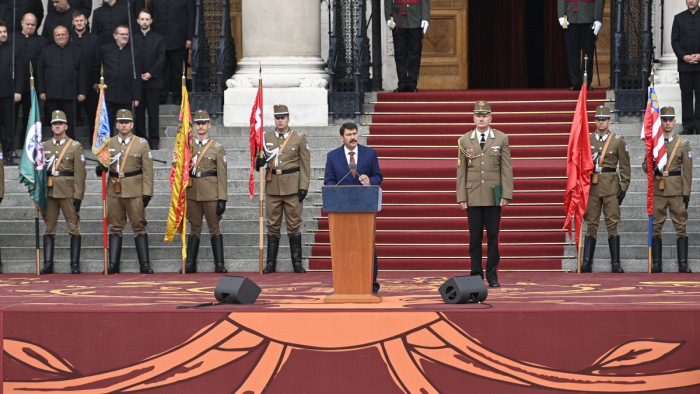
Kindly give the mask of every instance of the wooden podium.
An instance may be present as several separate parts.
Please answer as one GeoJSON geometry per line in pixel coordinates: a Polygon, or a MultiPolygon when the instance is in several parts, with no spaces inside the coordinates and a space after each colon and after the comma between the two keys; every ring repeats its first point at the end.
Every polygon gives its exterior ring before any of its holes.
{"type": "Polygon", "coordinates": [[[329,221],[331,253],[333,275],[334,293],[323,300],[327,303],[378,303],[382,301],[382,297],[372,292],[375,245],[376,214],[381,208],[381,202],[382,190],[377,186],[326,186],[322,188],[323,206],[324,211],[328,213],[329,221]]]}

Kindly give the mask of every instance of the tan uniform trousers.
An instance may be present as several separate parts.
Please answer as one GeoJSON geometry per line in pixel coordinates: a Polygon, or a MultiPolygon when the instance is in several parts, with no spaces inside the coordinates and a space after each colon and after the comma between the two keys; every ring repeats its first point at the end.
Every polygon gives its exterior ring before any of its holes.
{"type": "Polygon", "coordinates": [[[586,236],[592,236],[597,239],[597,233],[599,226],[599,221],[602,208],[604,214],[608,237],[617,236],[618,232],[617,226],[621,218],[620,208],[616,194],[603,197],[597,197],[593,196],[589,198],[588,205],[583,217],[587,224],[586,236]]]}
{"type": "Polygon", "coordinates": [[[652,235],[655,237],[661,237],[662,229],[667,217],[667,206],[670,213],[671,219],[675,227],[677,236],[680,237],[688,237],[686,227],[688,220],[688,214],[681,195],[664,197],[666,196],[653,195],[653,201],[652,235]]]}
{"type": "Polygon", "coordinates": [[[45,235],[55,235],[59,212],[59,208],[62,212],[67,224],[70,235],[80,235],[79,224],[79,215],[76,211],[71,198],[61,198],[57,199],[52,197],[47,197],[47,203],[45,227],[45,235]]]}
{"type": "Polygon", "coordinates": [[[145,215],[145,211],[142,197],[126,198],[113,197],[107,196],[107,203],[108,213],[107,217],[110,230],[110,234],[114,234],[122,236],[122,232],[126,223],[127,213],[135,237],[141,234],[146,234],[147,221],[145,215]]]}
{"type": "Polygon", "coordinates": [[[190,234],[195,236],[200,239],[203,226],[203,217],[205,218],[208,226],[210,235],[217,235],[221,234],[220,227],[220,221],[222,217],[216,215],[217,201],[202,201],[188,200],[187,210],[188,208],[187,217],[190,224],[190,234]]]}
{"type": "Polygon", "coordinates": [[[281,233],[282,214],[284,213],[288,235],[297,234],[301,234],[302,214],[303,204],[299,202],[299,197],[295,194],[282,196],[270,195],[266,195],[266,212],[268,233],[280,237],[281,233]]]}

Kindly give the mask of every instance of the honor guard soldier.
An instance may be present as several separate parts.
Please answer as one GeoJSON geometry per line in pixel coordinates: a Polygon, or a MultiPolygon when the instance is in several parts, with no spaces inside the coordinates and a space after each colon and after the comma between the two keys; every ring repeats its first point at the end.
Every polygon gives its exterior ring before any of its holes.
{"type": "Polygon", "coordinates": [[[618,233],[617,226],[620,220],[620,207],[629,187],[631,174],[630,160],[627,145],[624,138],[609,131],[610,119],[610,109],[604,106],[598,106],[596,110],[595,120],[597,131],[590,135],[592,158],[595,168],[591,178],[591,184],[587,206],[584,216],[587,226],[581,268],[582,273],[591,273],[600,217],[601,207],[604,213],[611,259],[611,270],[615,273],[624,273],[620,261],[620,237],[618,233]]]}
{"type": "Polygon", "coordinates": [[[469,250],[471,263],[471,275],[485,276],[482,266],[482,243],[484,226],[486,229],[488,246],[487,253],[486,277],[489,287],[501,287],[498,281],[497,270],[500,262],[499,241],[499,231],[502,208],[510,203],[513,193],[513,172],[508,137],[505,133],[491,128],[491,105],[485,101],[479,101],[475,103],[474,118],[476,129],[465,134],[458,140],[457,201],[463,210],[467,210],[470,240],[469,250]]]}
{"type": "MultiPolygon", "coordinates": [[[[135,238],[136,249],[140,266],[140,272],[144,274],[152,274],[149,257],[147,226],[145,210],[152,197],[154,184],[152,155],[147,140],[136,136],[132,134],[133,124],[133,119],[131,111],[121,108],[117,112],[116,121],[118,134],[110,139],[108,143],[110,158],[109,176],[107,183],[107,192],[108,224],[110,228],[109,243],[109,261],[108,274],[119,273],[122,241],[122,232],[128,215],[135,238]]],[[[108,169],[100,164],[96,169],[97,176],[108,169]]]]}
{"type": "Polygon", "coordinates": [[[285,217],[290,246],[293,269],[297,273],[306,273],[302,265],[302,254],[301,231],[303,201],[306,196],[310,181],[310,153],[305,135],[289,128],[289,112],[286,105],[274,105],[275,130],[264,133],[264,147],[265,159],[259,157],[255,163],[258,170],[267,162],[265,191],[266,195],[266,204],[265,208],[267,220],[268,234],[267,240],[268,244],[267,259],[263,273],[276,273],[276,263],[281,232],[282,214],[285,217]]]}
{"type": "Polygon", "coordinates": [[[51,115],[51,126],[53,133],[53,138],[43,142],[46,163],[48,194],[45,224],[44,247],[44,266],[41,270],[40,274],[52,274],[53,270],[54,245],[57,221],[60,208],[67,223],[70,236],[70,265],[72,274],[80,274],[80,260],[81,238],[79,226],[79,212],[85,189],[85,159],[82,145],[67,136],[68,127],[66,114],[62,111],[56,109],[51,115]]]}
{"type": "Polygon", "coordinates": [[[417,86],[420,68],[423,37],[426,33],[429,25],[430,15],[430,0],[384,0],[385,16],[387,20],[387,25],[393,32],[394,53],[396,69],[398,78],[398,86],[395,92],[417,92],[417,86]]]}
{"type": "Polygon", "coordinates": [[[205,216],[208,225],[211,241],[216,273],[226,273],[223,251],[223,238],[220,228],[220,222],[226,207],[227,197],[227,161],[224,146],[209,137],[209,131],[211,127],[209,112],[199,109],[195,114],[194,121],[196,134],[191,149],[192,164],[190,170],[190,182],[187,189],[188,210],[187,215],[191,230],[187,242],[187,257],[185,269],[187,273],[197,273],[197,258],[203,224],[202,220],[205,216]]]}
{"type": "MultiPolygon", "coordinates": [[[[678,270],[682,273],[691,273],[687,263],[688,249],[688,235],[686,229],[688,218],[687,208],[689,204],[692,180],[692,153],[689,141],[674,134],[675,118],[675,111],[673,107],[662,107],[660,111],[666,157],[666,163],[661,170],[654,165],[653,188],[652,253],[652,273],[662,272],[662,245],[661,232],[667,216],[667,208],[670,213],[671,219],[675,227],[677,239],[678,270]]],[[[647,163],[645,157],[643,169],[647,173],[647,163]]]]}
{"type": "Polygon", "coordinates": [[[602,25],[606,0],[557,0],[558,20],[565,33],[565,38],[570,81],[570,90],[580,90],[584,82],[588,85],[588,90],[594,90],[591,86],[593,79],[593,58],[597,37],[602,25]],[[585,72],[588,76],[588,81],[583,81],[584,70],[581,58],[587,55],[589,60],[585,72]]]}

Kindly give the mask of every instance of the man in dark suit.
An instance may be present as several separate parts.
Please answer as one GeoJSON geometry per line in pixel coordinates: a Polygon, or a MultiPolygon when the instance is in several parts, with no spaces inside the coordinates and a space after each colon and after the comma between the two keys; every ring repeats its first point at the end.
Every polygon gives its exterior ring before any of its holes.
{"type": "MultiPolygon", "coordinates": [[[[67,0],[71,8],[72,12],[79,10],[83,12],[86,16],[86,18],[89,18],[92,12],[92,0],[67,0]]],[[[47,3],[47,12],[49,13],[56,9],[54,4],[55,0],[49,0],[47,3]]]]}
{"type": "Polygon", "coordinates": [[[700,42],[699,38],[700,30],[700,16],[698,0],[686,0],[687,10],[675,15],[671,32],[671,45],[677,58],[679,77],[679,83],[681,94],[683,131],[679,134],[695,134],[700,133],[700,42]]]}
{"type": "MultiPolygon", "coordinates": [[[[42,32],[42,36],[47,39],[48,43],[54,43],[54,29],[58,26],[63,26],[70,30],[72,22],[72,15],[75,10],[71,8],[71,4],[66,0],[53,0],[48,2],[54,5],[53,10],[49,10],[44,23],[44,27],[42,32]]],[[[68,123],[72,128],[73,124],[68,123]]]]}
{"type": "Polygon", "coordinates": [[[129,10],[127,0],[104,0],[103,4],[94,11],[91,30],[91,33],[99,37],[101,46],[112,42],[112,35],[115,28],[119,25],[129,26],[129,12],[131,11],[133,17],[133,10],[129,10]]]}
{"type": "Polygon", "coordinates": [[[149,11],[145,9],[140,12],[137,20],[140,30],[134,35],[134,48],[141,62],[142,72],[139,76],[142,82],[142,103],[136,109],[136,135],[147,139],[151,150],[159,150],[159,106],[160,94],[163,87],[163,80],[162,73],[165,55],[164,39],[162,35],[152,31],[151,26],[153,20],[149,11]],[[146,111],[148,111],[148,131],[146,131],[146,111]]]}
{"type": "Polygon", "coordinates": [[[70,30],[71,34],[70,39],[72,44],[81,51],[85,67],[81,74],[85,75],[87,83],[87,93],[84,101],[78,103],[77,120],[81,119],[80,115],[84,109],[86,116],[86,122],[89,128],[89,137],[94,134],[95,117],[97,106],[98,97],[96,80],[99,81],[99,72],[94,65],[94,61],[99,45],[99,41],[98,37],[88,31],[87,23],[87,15],[81,10],[73,11],[73,26],[70,30]]]}
{"type": "Polygon", "coordinates": [[[16,127],[15,126],[14,107],[21,99],[25,76],[23,58],[15,49],[14,56],[12,44],[8,39],[8,30],[5,22],[0,20],[0,132],[1,141],[3,148],[2,155],[6,164],[12,165],[11,149],[10,146],[12,146],[16,127]],[[13,65],[14,67],[14,80],[13,77],[13,65]]]}
{"type": "MultiPolygon", "coordinates": [[[[375,149],[368,147],[359,144],[359,135],[356,124],[352,123],[345,123],[340,128],[340,134],[343,146],[333,150],[327,154],[326,165],[324,179],[324,185],[328,186],[337,185],[380,185],[383,179],[375,149]],[[351,169],[350,164],[355,164],[357,168],[351,169]]],[[[377,293],[380,287],[377,281],[377,275],[378,267],[376,250],[375,249],[374,263],[373,292],[377,293]]]]}
{"type": "Polygon", "coordinates": [[[5,4],[10,9],[10,13],[15,15],[12,23],[8,24],[8,31],[9,33],[21,31],[21,20],[25,14],[30,13],[34,15],[37,19],[35,29],[38,29],[41,25],[44,18],[44,8],[41,0],[0,0],[0,3],[5,4]],[[11,8],[16,7],[14,11],[11,8]]]}

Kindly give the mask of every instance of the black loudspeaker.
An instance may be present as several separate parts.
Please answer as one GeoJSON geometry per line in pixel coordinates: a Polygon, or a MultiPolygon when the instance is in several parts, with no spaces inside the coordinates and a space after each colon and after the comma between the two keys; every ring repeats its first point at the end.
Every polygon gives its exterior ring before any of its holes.
{"type": "Polygon", "coordinates": [[[223,275],[215,289],[215,297],[218,302],[225,304],[253,304],[261,292],[261,288],[251,280],[244,277],[223,275]]]}
{"type": "Polygon", "coordinates": [[[477,276],[455,276],[447,280],[444,284],[440,286],[439,291],[445,303],[452,304],[473,303],[482,302],[487,298],[488,290],[483,280],[480,276],[476,275],[477,276]]]}

